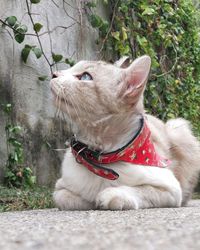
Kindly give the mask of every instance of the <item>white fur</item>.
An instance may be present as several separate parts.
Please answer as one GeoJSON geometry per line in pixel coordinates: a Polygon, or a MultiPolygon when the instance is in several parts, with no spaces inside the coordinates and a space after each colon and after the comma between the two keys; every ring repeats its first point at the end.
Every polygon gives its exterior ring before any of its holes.
{"type": "Polygon", "coordinates": [[[69,210],[81,210],[98,208],[115,210],[147,208],[154,207],[178,207],[185,203],[189,200],[194,187],[197,181],[197,177],[200,169],[200,150],[199,143],[192,133],[188,122],[183,119],[177,119],[169,121],[165,124],[161,121],[154,117],[149,115],[144,115],[143,100],[143,92],[145,88],[150,67],[150,58],[146,55],[134,61],[128,68],[123,69],[119,68],[121,66],[125,67],[124,59],[117,63],[118,67],[108,64],[101,62],[80,62],[70,69],[62,72],[56,72],[57,77],[51,81],[51,87],[56,99],[56,105],[68,115],[75,127],[73,132],[76,133],[78,139],[86,144],[91,148],[101,150],[104,152],[115,150],[125,145],[138,130],[141,115],[146,117],[148,126],[151,131],[151,139],[154,144],[156,151],[162,156],[171,160],[172,164],[168,168],[164,168],[136,165],[125,162],[119,162],[107,165],[119,174],[119,178],[114,181],[105,179],[96,175],[77,162],[69,149],[66,154],[62,166],[62,177],[57,181],[54,194],[54,200],[56,204],[60,209],[69,210]],[[81,81],[77,77],[84,72],[92,74],[93,80],[87,81],[81,81]]]}
{"type": "Polygon", "coordinates": [[[112,168],[120,175],[119,179],[113,181],[102,178],[89,171],[82,165],[77,163],[69,149],[65,156],[62,167],[62,179],[60,179],[56,186],[56,190],[54,194],[54,198],[58,206],[62,209],[70,210],[73,209],[77,210],[82,209],[94,209],[96,203],[96,206],[104,209],[134,209],[150,207],[158,206],[177,207],[181,205],[181,199],[182,195],[180,185],[170,169],[163,169],[156,167],[150,167],[134,165],[129,163],[118,163],[112,164],[112,168]],[[145,190],[145,185],[147,190],[149,185],[153,187],[150,194],[152,196],[144,198],[145,190]],[[156,195],[156,190],[160,191],[161,190],[167,194],[165,195],[156,195]],[[138,192],[138,187],[142,187],[144,192],[138,192]],[[79,202],[75,202],[72,200],[77,200],[77,193],[79,198],[79,202]],[[66,197],[65,192],[71,194],[66,197]],[[117,199],[120,201],[113,202],[117,199]],[[73,202],[73,207],[70,206],[73,202]]]}

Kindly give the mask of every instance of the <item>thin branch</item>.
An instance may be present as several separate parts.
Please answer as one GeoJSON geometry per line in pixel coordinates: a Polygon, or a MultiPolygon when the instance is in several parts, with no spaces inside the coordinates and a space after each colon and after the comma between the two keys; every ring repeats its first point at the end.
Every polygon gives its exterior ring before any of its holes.
{"type": "Polygon", "coordinates": [[[22,34],[28,36],[33,36],[37,37],[38,36],[40,37],[47,34],[53,33],[56,29],[60,28],[66,30],[70,28],[76,24],[77,23],[72,23],[71,25],[67,26],[57,26],[52,29],[53,30],[48,30],[41,33],[37,35],[33,33],[23,33],[17,30],[3,21],[4,20],[0,19],[0,22],[7,27],[8,27],[13,30],[13,31],[19,33],[17,34],[22,34]]]}
{"type": "Polygon", "coordinates": [[[53,0],[51,0],[56,7],[59,8],[59,5],[53,0]]]}
{"type": "Polygon", "coordinates": [[[79,13],[80,23],[81,27],[83,23],[82,9],[82,5],[80,1],[76,1],[77,8],[79,13]]]}
{"type": "MultiPolygon", "coordinates": [[[[48,14],[46,17],[47,23],[47,27],[49,35],[49,40],[50,44],[51,56],[53,53],[53,48],[51,35],[49,23],[48,14]]],[[[53,63],[52,66],[53,68],[53,63]]]]}
{"type": "Polygon", "coordinates": [[[175,53],[175,62],[169,71],[163,73],[159,75],[153,74],[152,75],[152,76],[157,78],[162,77],[172,72],[172,70],[173,72],[176,66],[178,61],[177,52],[177,51],[174,46],[173,46],[175,53]]]}
{"type": "Polygon", "coordinates": [[[13,31],[19,33],[17,34],[22,34],[28,36],[38,36],[36,34],[30,33],[24,33],[19,31],[13,27],[9,25],[4,21],[1,19],[0,18],[0,22],[7,27],[8,27],[13,30],[13,31]]]}
{"type": "Polygon", "coordinates": [[[5,29],[0,32],[4,33],[2,32],[6,31],[13,41],[14,39],[11,33],[8,29],[5,29]]]}
{"type": "Polygon", "coordinates": [[[64,26],[59,26],[55,27],[52,31],[48,31],[51,33],[57,29],[57,28],[61,28],[65,30],[60,34],[64,34],[62,33],[66,32],[66,30],[70,28],[76,24],[77,23],[72,23],[72,24],[66,27],[64,26]]]}
{"type": "MultiPolygon", "coordinates": [[[[53,74],[52,65],[44,52],[43,48],[39,35],[37,31],[35,31],[36,36],[40,47],[42,53],[44,57],[50,68],[51,73],[53,74]]],[[[33,28],[34,27],[34,23],[35,24],[31,14],[30,7],[28,1],[29,0],[26,0],[26,4],[28,12],[28,14],[30,18],[33,28]]]]}
{"type": "MultiPolygon", "coordinates": [[[[70,15],[69,14],[66,9],[65,4],[69,4],[64,0],[63,1],[63,8],[66,15],[71,19],[80,25],[82,24],[79,22],[74,18],[70,15]]],[[[77,10],[77,9],[76,8],[76,10],[77,10]]]]}
{"type": "Polygon", "coordinates": [[[64,3],[72,8],[72,9],[77,10],[77,8],[76,8],[70,4],[65,0],[63,0],[64,3]]]}
{"type": "MultiPolygon", "coordinates": [[[[18,34],[23,34],[24,36],[25,33],[20,32],[15,29],[15,28],[11,26],[1,19],[0,18],[0,22],[5,26],[8,27],[14,31],[15,32],[20,33],[18,34]]],[[[37,36],[34,34],[30,34],[32,35],[37,36]]],[[[29,34],[25,34],[28,35],[29,35],[29,34]]]]}
{"type": "Polygon", "coordinates": [[[119,2],[119,0],[117,0],[117,1],[114,6],[113,13],[110,26],[108,31],[104,39],[103,38],[101,49],[100,48],[99,53],[101,53],[104,47],[106,40],[107,40],[110,33],[111,32],[114,20],[116,11],[116,8],[119,2]]]}

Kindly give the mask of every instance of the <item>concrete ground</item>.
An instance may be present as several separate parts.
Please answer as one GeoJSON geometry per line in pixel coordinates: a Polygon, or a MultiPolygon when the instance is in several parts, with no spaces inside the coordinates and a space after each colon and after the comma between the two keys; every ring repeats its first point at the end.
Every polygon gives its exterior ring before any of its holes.
{"type": "Polygon", "coordinates": [[[136,250],[152,250],[156,249],[161,250],[172,250],[176,249],[186,250],[200,249],[200,200],[195,200],[190,202],[189,207],[177,208],[151,209],[132,211],[59,211],[55,209],[18,212],[9,212],[0,214],[0,250],[70,250],[80,249],[81,250],[93,250],[100,249],[125,250],[129,249],[136,250]]]}

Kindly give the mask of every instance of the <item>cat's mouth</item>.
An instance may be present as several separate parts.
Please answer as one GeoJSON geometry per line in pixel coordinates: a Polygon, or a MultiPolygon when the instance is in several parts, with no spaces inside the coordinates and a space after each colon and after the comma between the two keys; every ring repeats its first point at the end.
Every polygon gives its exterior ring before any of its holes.
{"type": "Polygon", "coordinates": [[[71,102],[69,102],[69,101],[64,95],[62,91],[59,91],[56,87],[56,90],[52,85],[51,87],[51,91],[53,95],[54,99],[55,102],[58,103],[56,102],[62,103],[66,105],[66,104],[72,106],[73,106],[71,102]]]}

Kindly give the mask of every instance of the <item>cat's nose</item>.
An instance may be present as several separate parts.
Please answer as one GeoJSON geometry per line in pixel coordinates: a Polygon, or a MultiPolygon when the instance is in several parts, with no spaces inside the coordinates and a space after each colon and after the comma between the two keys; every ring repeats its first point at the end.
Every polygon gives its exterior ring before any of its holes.
{"type": "Polygon", "coordinates": [[[52,75],[52,79],[55,78],[59,77],[58,76],[58,73],[56,72],[55,71],[52,75]]]}

